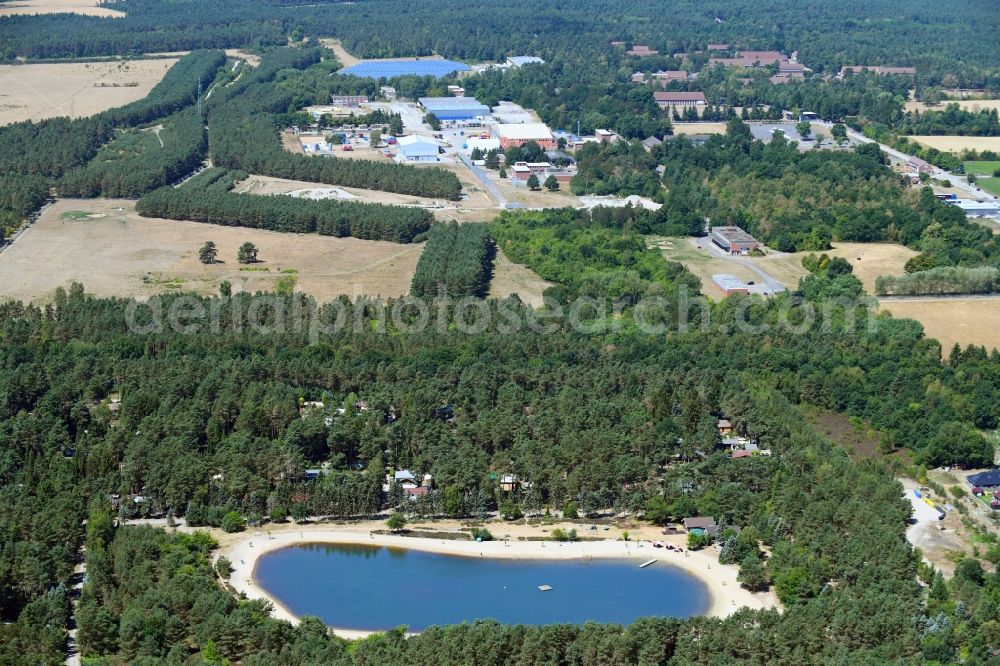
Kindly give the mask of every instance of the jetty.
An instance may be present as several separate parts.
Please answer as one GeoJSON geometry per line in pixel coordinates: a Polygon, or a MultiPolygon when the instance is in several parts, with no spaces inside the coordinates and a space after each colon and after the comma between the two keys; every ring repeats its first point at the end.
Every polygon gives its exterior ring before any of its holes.
{"type": "Polygon", "coordinates": [[[551,591],[553,589],[552,586],[548,585],[542,585],[538,586],[538,589],[543,592],[551,591]]]}
{"type": "Polygon", "coordinates": [[[653,564],[658,560],[655,559],[651,559],[647,561],[646,561],[639,565],[639,568],[645,568],[653,564]]]}

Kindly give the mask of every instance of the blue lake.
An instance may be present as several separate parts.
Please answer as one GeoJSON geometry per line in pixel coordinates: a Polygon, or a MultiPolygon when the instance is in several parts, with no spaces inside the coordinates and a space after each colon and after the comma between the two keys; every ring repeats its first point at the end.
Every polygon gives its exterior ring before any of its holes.
{"type": "Polygon", "coordinates": [[[382,630],[404,625],[417,632],[427,627],[490,618],[509,624],[583,623],[589,621],[627,624],[643,616],[685,617],[705,613],[709,607],[709,592],[702,582],[683,571],[660,562],[641,570],[635,560],[595,560],[575,561],[479,559],[376,546],[313,543],[294,546],[267,553],[258,560],[254,574],[255,583],[297,616],[314,615],[330,626],[361,630],[382,630]],[[539,585],[552,585],[552,591],[540,592],[539,585]]]}

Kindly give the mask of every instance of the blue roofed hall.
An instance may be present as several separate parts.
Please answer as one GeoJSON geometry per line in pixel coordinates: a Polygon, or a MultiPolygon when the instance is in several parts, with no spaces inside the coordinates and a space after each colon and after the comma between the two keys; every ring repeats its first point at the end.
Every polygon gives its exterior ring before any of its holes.
{"type": "Polygon", "coordinates": [[[407,75],[430,76],[441,78],[457,72],[469,71],[470,67],[462,63],[448,60],[432,59],[425,60],[376,60],[362,61],[352,66],[344,68],[338,71],[339,74],[367,78],[390,78],[407,75]]]}

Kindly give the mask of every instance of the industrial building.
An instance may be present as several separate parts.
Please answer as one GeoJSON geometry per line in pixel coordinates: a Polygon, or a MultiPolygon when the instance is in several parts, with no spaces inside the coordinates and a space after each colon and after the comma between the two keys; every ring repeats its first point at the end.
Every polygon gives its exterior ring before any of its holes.
{"type": "Polygon", "coordinates": [[[402,161],[411,162],[437,161],[439,153],[439,144],[435,141],[426,137],[415,135],[398,137],[397,143],[399,148],[399,155],[402,161]]]}
{"type": "Polygon", "coordinates": [[[331,101],[333,106],[349,108],[358,108],[363,104],[370,102],[366,95],[331,95],[331,101]]]}
{"type": "Polygon", "coordinates": [[[430,76],[441,78],[456,72],[470,71],[470,67],[463,63],[446,60],[378,60],[376,61],[362,61],[352,66],[344,68],[338,71],[339,74],[359,77],[363,78],[386,79],[405,75],[430,76]]]}
{"type": "Polygon", "coordinates": [[[521,123],[519,124],[497,124],[493,130],[493,136],[500,140],[501,147],[505,149],[514,146],[522,146],[527,143],[533,141],[537,143],[544,149],[556,149],[556,143],[551,131],[544,123],[521,123]]]}
{"type": "Polygon", "coordinates": [[[432,114],[442,121],[467,120],[482,117],[490,116],[490,108],[471,97],[421,97],[418,101],[427,112],[432,114]]]}
{"type": "Polygon", "coordinates": [[[967,217],[996,217],[1000,212],[1000,208],[996,203],[986,202],[980,202],[969,200],[950,200],[947,202],[963,210],[967,217]]]}
{"type": "Polygon", "coordinates": [[[741,293],[745,294],[749,293],[749,286],[738,278],[730,274],[714,274],[712,278],[717,287],[727,296],[737,293],[741,293]]]}
{"type": "Polygon", "coordinates": [[[759,242],[752,236],[739,227],[731,226],[711,227],[710,235],[712,242],[725,251],[731,254],[742,254],[758,248],[759,242]]]}
{"type": "Polygon", "coordinates": [[[534,56],[514,56],[507,58],[506,64],[510,67],[518,68],[530,64],[545,64],[545,61],[541,58],[534,56]]]}

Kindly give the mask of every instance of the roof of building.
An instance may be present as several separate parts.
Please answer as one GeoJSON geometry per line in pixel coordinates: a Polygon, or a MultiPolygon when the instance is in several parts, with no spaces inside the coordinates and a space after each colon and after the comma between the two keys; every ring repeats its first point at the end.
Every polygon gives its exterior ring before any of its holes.
{"type": "Polygon", "coordinates": [[[779,64],[779,72],[805,72],[805,66],[800,63],[788,61],[784,61],[779,64]]]}
{"type": "Polygon", "coordinates": [[[711,233],[715,234],[730,242],[757,242],[754,237],[739,227],[733,226],[717,226],[711,228],[711,233]]]}
{"type": "Polygon", "coordinates": [[[416,480],[414,473],[408,470],[399,470],[394,473],[394,480],[399,481],[408,479],[412,480],[416,480]]]}
{"type": "Polygon", "coordinates": [[[431,76],[441,78],[457,71],[469,71],[470,67],[463,63],[446,60],[392,60],[362,61],[352,66],[344,68],[338,71],[339,74],[368,78],[389,78],[406,75],[431,76]]]}
{"type": "Polygon", "coordinates": [[[706,102],[704,92],[654,92],[654,98],[656,102],[687,102],[691,101],[698,102],[706,102]]]}
{"type": "Polygon", "coordinates": [[[688,72],[684,70],[659,70],[651,75],[652,77],[660,79],[676,80],[686,79],[689,77],[688,72]]]}
{"type": "Polygon", "coordinates": [[[513,66],[520,67],[529,64],[545,64],[545,61],[541,58],[534,56],[512,56],[507,59],[513,66]]]}
{"type": "Polygon", "coordinates": [[[711,44],[711,43],[707,45],[707,50],[724,51],[728,51],[730,44],[720,44],[722,43],[711,44]]]}
{"type": "Polygon", "coordinates": [[[522,123],[520,124],[497,124],[494,129],[498,135],[503,138],[518,140],[545,139],[553,139],[552,131],[544,123],[522,123]]]}
{"type": "Polygon", "coordinates": [[[967,476],[967,480],[974,486],[987,487],[1000,486],[1000,469],[993,469],[983,472],[967,476]]]}
{"type": "Polygon", "coordinates": [[[903,74],[907,75],[916,74],[916,67],[871,66],[864,65],[860,66],[843,66],[840,73],[841,77],[847,72],[859,73],[865,70],[878,74],[903,74]]]}
{"type": "Polygon", "coordinates": [[[741,449],[743,450],[735,450],[731,452],[730,457],[735,459],[753,456],[753,452],[749,450],[741,449]]]}
{"type": "Polygon", "coordinates": [[[725,291],[744,290],[748,290],[748,285],[738,278],[730,274],[714,274],[712,277],[713,281],[722,289],[725,291]]]}
{"type": "Polygon", "coordinates": [[[491,111],[489,107],[481,103],[473,97],[422,97],[417,100],[427,111],[432,112],[436,110],[447,111],[461,110],[480,111],[480,115],[489,115],[491,111]]]}
{"type": "Polygon", "coordinates": [[[787,59],[785,55],[777,51],[741,51],[737,54],[746,59],[752,63],[757,62],[763,63],[776,62],[787,59]]]}
{"type": "Polygon", "coordinates": [[[700,516],[698,517],[690,517],[683,520],[684,529],[705,529],[717,526],[713,517],[704,517],[700,516]]]}
{"type": "Polygon", "coordinates": [[[661,140],[654,136],[650,136],[641,142],[643,146],[650,149],[658,145],[662,144],[661,140]]]}
{"type": "Polygon", "coordinates": [[[732,426],[731,422],[727,419],[719,419],[717,422],[717,428],[731,428],[732,426]]]}

